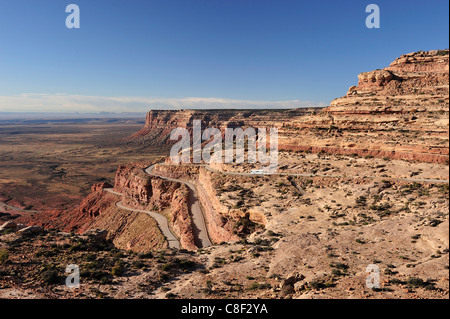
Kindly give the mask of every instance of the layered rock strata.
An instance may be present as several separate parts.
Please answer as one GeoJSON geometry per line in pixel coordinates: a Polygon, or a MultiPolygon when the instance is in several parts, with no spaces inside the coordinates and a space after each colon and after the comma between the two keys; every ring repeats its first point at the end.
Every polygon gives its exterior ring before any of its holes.
{"type": "Polygon", "coordinates": [[[290,151],[322,152],[347,155],[377,157],[439,163],[448,163],[449,103],[449,50],[443,50],[426,52],[421,51],[401,56],[384,69],[361,73],[358,77],[358,85],[351,87],[346,95],[332,101],[329,107],[323,109],[311,108],[288,110],[182,110],[178,111],[152,110],[147,115],[145,126],[142,130],[130,137],[131,140],[154,144],[166,145],[174,142],[170,140],[170,132],[177,127],[186,128],[192,132],[193,120],[201,120],[202,128],[215,127],[220,129],[242,127],[265,128],[278,127],[279,149],[290,151]]]}

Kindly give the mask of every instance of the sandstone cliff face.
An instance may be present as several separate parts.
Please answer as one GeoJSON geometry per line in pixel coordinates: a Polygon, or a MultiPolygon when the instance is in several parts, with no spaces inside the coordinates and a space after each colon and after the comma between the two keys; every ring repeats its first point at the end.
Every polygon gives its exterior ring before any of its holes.
{"type": "Polygon", "coordinates": [[[278,127],[279,150],[302,151],[361,156],[369,156],[438,163],[447,163],[449,156],[448,150],[449,116],[449,50],[417,52],[401,56],[384,69],[361,73],[358,77],[358,85],[350,88],[346,96],[336,99],[326,109],[266,110],[198,110],[166,111],[150,111],[147,116],[145,128],[130,138],[141,142],[170,144],[169,138],[171,130],[177,127],[192,128],[192,120],[197,119],[202,121],[202,128],[215,127],[223,130],[228,127],[278,127]]]}
{"type": "Polygon", "coordinates": [[[449,50],[438,51],[418,52],[404,55],[392,62],[390,66],[383,69],[362,73],[358,77],[358,85],[350,88],[346,96],[336,99],[320,114],[300,119],[291,125],[301,130],[306,127],[316,129],[317,133],[311,132],[303,134],[303,144],[297,136],[293,136],[293,143],[281,142],[288,150],[302,150],[360,156],[369,156],[438,163],[448,163],[449,103],[449,50]],[[320,131],[322,136],[317,136],[320,131]]]}
{"type": "Polygon", "coordinates": [[[356,154],[429,162],[448,163],[449,89],[449,50],[440,51],[418,52],[404,55],[392,62],[390,66],[380,70],[360,74],[358,86],[351,87],[346,96],[332,101],[330,106],[324,111],[331,120],[331,125],[343,131],[336,141],[352,144],[356,154]],[[350,130],[366,131],[368,139],[352,137],[350,130]]]}
{"type": "MultiPolygon", "coordinates": [[[[117,208],[115,205],[118,197],[100,190],[90,195],[95,195],[96,201],[95,206],[103,206],[98,215],[94,218],[90,218],[89,221],[83,223],[77,229],[80,234],[90,229],[103,229],[107,231],[107,239],[113,242],[114,245],[119,248],[136,252],[147,252],[151,250],[157,250],[167,248],[168,245],[155,220],[146,214],[142,213],[127,211],[117,208]]],[[[87,207],[81,206],[85,209],[90,209],[87,207]]]]}
{"type": "Polygon", "coordinates": [[[199,172],[199,166],[180,164],[178,165],[174,164],[170,161],[170,157],[167,157],[165,161],[165,165],[155,165],[153,172],[156,174],[167,177],[177,179],[190,180],[197,179],[199,172]]]}
{"type": "Polygon", "coordinates": [[[221,203],[215,189],[215,186],[212,180],[211,172],[201,168],[199,173],[197,185],[198,194],[200,202],[202,203],[203,211],[208,222],[208,231],[213,242],[218,243],[238,240],[239,238],[235,231],[235,226],[236,222],[240,217],[244,217],[245,213],[239,214],[234,213],[221,203]]]}
{"type": "Polygon", "coordinates": [[[278,127],[279,128],[295,119],[315,112],[319,112],[322,108],[301,108],[303,109],[285,110],[182,110],[178,111],[166,110],[153,110],[148,113],[144,128],[128,138],[135,141],[161,145],[174,143],[174,141],[170,141],[170,132],[174,129],[179,127],[188,129],[192,134],[193,120],[200,120],[202,129],[211,127],[218,128],[224,132],[225,128],[245,128],[249,127],[258,128],[278,127]]]}
{"type": "Polygon", "coordinates": [[[195,183],[199,201],[200,201],[207,224],[209,236],[214,243],[220,243],[226,241],[237,240],[240,238],[235,234],[233,232],[233,220],[231,217],[227,208],[219,202],[215,189],[210,177],[203,168],[198,166],[186,165],[174,165],[168,160],[165,165],[156,165],[153,172],[163,176],[178,179],[188,180],[195,183]]]}
{"type": "Polygon", "coordinates": [[[189,250],[193,250],[197,249],[192,218],[189,209],[189,191],[185,185],[183,185],[174,191],[170,204],[171,218],[171,222],[173,230],[177,234],[180,239],[180,243],[182,247],[189,250]]]}
{"type": "Polygon", "coordinates": [[[350,88],[346,96],[334,100],[326,111],[330,114],[364,114],[385,113],[390,114],[394,113],[429,112],[448,112],[449,78],[449,53],[447,49],[440,51],[417,52],[404,55],[392,62],[389,67],[379,70],[363,73],[358,76],[359,84],[350,88]]]}
{"type": "Polygon", "coordinates": [[[126,205],[131,207],[143,209],[145,208],[151,210],[155,207],[163,208],[169,205],[172,193],[181,185],[166,181],[147,175],[142,169],[131,166],[122,165],[117,169],[114,190],[122,194],[122,202],[126,205]]]}

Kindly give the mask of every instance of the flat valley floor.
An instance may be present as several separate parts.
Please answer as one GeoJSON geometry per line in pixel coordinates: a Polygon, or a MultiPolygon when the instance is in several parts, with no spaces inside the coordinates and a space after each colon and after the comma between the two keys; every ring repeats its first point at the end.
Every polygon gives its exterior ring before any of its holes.
{"type": "Polygon", "coordinates": [[[114,183],[114,178],[118,165],[141,160],[153,160],[159,156],[160,148],[152,148],[127,143],[123,139],[138,131],[142,126],[142,119],[110,120],[87,119],[70,121],[35,121],[31,123],[18,124],[0,123],[0,202],[4,202],[12,206],[34,210],[55,209],[70,209],[73,205],[77,205],[90,192],[90,188],[94,183],[105,182],[114,183]]]}

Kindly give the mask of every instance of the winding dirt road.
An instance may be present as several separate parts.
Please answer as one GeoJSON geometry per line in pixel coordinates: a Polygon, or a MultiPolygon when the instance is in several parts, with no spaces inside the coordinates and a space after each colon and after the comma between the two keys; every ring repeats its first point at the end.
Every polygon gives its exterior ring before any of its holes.
{"type": "Polygon", "coordinates": [[[172,248],[180,249],[180,243],[176,236],[172,233],[168,224],[168,221],[166,217],[158,213],[150,211],[142,210],[135,209],[129,208],[123,205],[122,202],[117,202],[116,205],[119,208],[135,212],[145,213],[152,217],[154,219],[155,219],[159,226],[163,234],[168,242],[169,247],[172,248]]]}
{"type": "Polygon", "coordinates": [[[9,205],[3,202],[0,202],[0,206],[4,206],[2,207],[7,208],[15,211],[24,212],[35,213],[39,213],[42,211],[34,210],[29,210],[23,209],[9,205]]]}
{"type": "MultiPolygon", "coordinates": [[[[196,246],[200,248],[212,246],[212,243],[209,236],[205,218],[198,197],[196,188],[194,184],[183,180],[166,177],[154,173],[152,169],[158,164],[154,164],[143,170],[146,174],[170,181],[185,184],[189,190],[189,208],[191,216],[192,216],[195,240],[196,246]]],[[[169,247],[180,249],[180,243],[176,236],[171,231],[166,217],[156,212],[145,210],[134,209],[126,206],[121,202],[117,202],[116,205],[119,208],[130,211],[145,213],[149,215],[155,219],[159,227],[169,243],[169,247]]],[[[113,190],[112,188],[107,188],[104,190],[116,195],[121,196],[122,194],[113,190]]],[[[159,163],[158,165],[164,165],[164,163],[159,163]]]]}
{"type": "MultiPolygon", "coordinates": [[[[121,201],[116,202],[116,206],[121,209],[129,211],[143,213],[147,214],[153,218],[157,222],[160,229],[163,234],[168,242],[169,248],[173,248],[180,249],[181,246],[179,241],[175,235],[172,232],[169,226],[167,218],[161,214],[152,211],[135,209],[123,205],[121,201]]],[[[122,194],[113,190],[112,188],[105,188],[104,190],[113,194],[120,196],[122,196],[122,194]]]]}
{"type": "MultiPolygon", "coordinates": [[[[379,177],[367,176],[361,176],[339,175],[327,175],[319,174],[297,173],[271,173],[257,174],[237,172],[221,171],[217,170],[205,165],[202,165],[209,171],[223,174],[232,175],[248,176],[269,175],[287,176],[300,177],[314,177],[337,178],[362,178],[375,179],[379,177]]],[[[415,182],[436,183],[440,183],[449,184],[449,180],[431,179],[421,179],[393,177],[394,178],[384,177],[383,176],[383,180],[387,180],[406,181],[415,182]]]]}
{"type": "Polygon", "coordinates": [[[198,197],[196,188],[194,184],[182,180],[165,177],[157,174],[153,173],[153,170],[156,165],[164,165],[160,163],[159,164],[155,164],[149,167],[144,170],[148,175],[156,176],[162,179],[170,181],[177,182],[184,184],[189,188],[189,195],[190,211],[193,221],[194,231],[194,235],[196,239],[196,243],[195,243],[197,247],[207,247],[213,245],[210,239],[207,228],[206,223],[205,217],[202,210],[198,197]]]}

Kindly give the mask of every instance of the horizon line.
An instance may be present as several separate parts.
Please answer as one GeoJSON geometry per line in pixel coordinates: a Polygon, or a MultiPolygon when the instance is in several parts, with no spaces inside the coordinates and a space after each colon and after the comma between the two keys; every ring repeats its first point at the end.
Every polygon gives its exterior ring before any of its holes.
{"type": "Polygon", "coordinates": [[[131,113],[146,112],[153,110],[206,109],[290,109],[314,107],[326,107],[328,104],[322,101],[306,101],[297,99],[289,100],[278,100],[274,101],[260,100],[231,99],[227,98],[203,97],[163,98],[159,97],[107,96],[98,96],[67,94],[58,93],[54,94],[40,93],[24,93],[22,94],[7,96],[0,96],[0,112],[16,112],[31,113],[35,112],[46,113],[96,113],[100,112],[113,113],[131,113]]]}

